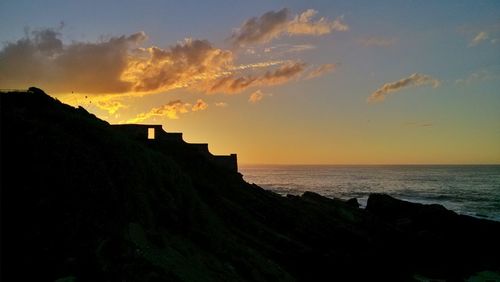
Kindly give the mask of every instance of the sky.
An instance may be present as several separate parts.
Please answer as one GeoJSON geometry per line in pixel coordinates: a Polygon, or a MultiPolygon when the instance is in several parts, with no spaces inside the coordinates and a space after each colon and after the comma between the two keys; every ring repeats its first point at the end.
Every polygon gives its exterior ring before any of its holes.
{"type": "Polygon", "coordinates": [[[41,1],[5,0],[0,3],[0,89],[24,89],[35,85],[65,103],[80,105],[110,123],[162,124],[167,132],[183,132],[186,142],[207,143],[213,154],[237,153],[239,164],[500,164],[500,0],[407,1],[221,1],[41,1]]]}

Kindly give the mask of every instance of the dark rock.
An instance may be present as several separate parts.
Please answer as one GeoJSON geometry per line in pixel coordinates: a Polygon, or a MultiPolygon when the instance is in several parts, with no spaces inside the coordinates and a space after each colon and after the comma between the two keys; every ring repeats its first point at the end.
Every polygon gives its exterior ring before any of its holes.
{"type": "Polygon", "coordinates": [[[494,237],[500,234],[500,223],[458,214],[445,208],[441,205],[433,204],[427,205],[399,200],[384,194],[371,194],[368,200],[366,210],[401,230],[405,239],[412,262],[420,271],[432,274],[438,274],[444,277],[451,277],[455,274],[481,268],[480,265],[487,266],[500,271],[500,259],[495,257],[500,251],[500,245],[493,243],[494,237]]]}
{"type": "Polygon", "coordinates": [[[348,200],[347,199],[346,203],[351,206],[357,208],[359,208],[360,205],[357,199],[358,198],[352,198],[348,200]]]}
{"type": "Polygon", "coordinates": [[[424,216],[428,215],[433,216],[452,216],[457,214],[452,211],[448,210],[442,206],[436,204],[426,205],[399,200],[388,195],[384,194],[371,194],[368,199],[366,210],[367,210],[385,218],[391,219],[409,217],[414,217],[422,215],[424,216]]]}

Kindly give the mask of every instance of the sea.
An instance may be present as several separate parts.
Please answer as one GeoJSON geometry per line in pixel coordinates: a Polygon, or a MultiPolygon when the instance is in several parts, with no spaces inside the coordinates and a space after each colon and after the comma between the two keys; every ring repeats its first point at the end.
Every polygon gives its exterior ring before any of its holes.
{"type": "Polygon", "coordinates": [[[329,198],[339,198],[344,199],[357,198],[360,204],[365,208],[369,193],[385,193],[399,199],[426,204],[439,204],[460,214],[500,221],[500,165],[243,165],[239,169],[246,181],[284,196],[288,194],[299,195],[306,191],[312,191],[329,198]]]}

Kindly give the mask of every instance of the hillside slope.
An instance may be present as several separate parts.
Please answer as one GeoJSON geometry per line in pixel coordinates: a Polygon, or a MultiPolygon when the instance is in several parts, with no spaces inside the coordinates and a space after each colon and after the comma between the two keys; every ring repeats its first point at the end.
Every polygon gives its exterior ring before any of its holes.
{"type": "Polygon", "coordinates": [[[401,281],[409,280],[416,275],[457,279],[482,270],[500,270],[500,223],[458,215],[439,206],[425,206],[403,202],[383,195],[372,195],[366,211],[341,200],[325,198],[309,192],[301,196],[282,197],[244,181],[241,175],[213,164],[201,155],[188,150],[174,150],[167,145],[157,145],[133,139],[81,108],[75,109],[39,92],[1,93],[2,225],[2,281],[121,281],[276,281],[365,280],[378,278],[401,281]]]}

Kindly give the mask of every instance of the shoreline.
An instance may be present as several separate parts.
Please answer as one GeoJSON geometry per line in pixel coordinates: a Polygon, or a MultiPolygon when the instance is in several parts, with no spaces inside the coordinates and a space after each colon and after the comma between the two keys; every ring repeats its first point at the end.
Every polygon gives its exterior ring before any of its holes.
{"type": "Polygon", "coordinates": [[[471,165],[463,166],[459,165],[447,166],[364,166],[304,166],[300,165],[286,166],[243,166],[239,168],[245,180],[251,183],[255,183],[266,189],[284,196],[287,194],[300,195],[306,191],[311,191],[329,198],[339,198],[344,199],[357,198],[364,207],[370,194],[375,193],[385,193],[402,200],[425,204],[439,204],[460,214],[481,218],[500,221],[500,166],[494,165],[471,165]]]}
{"type": "MultiPolygon", "coordinates": [[[[417,204],[430,205],[440,205],[449,210],[454,212],[458,215],[462,215],[469,216],[479,219],[484,219],[499,222],[500,224],[500,217],[493,217],[491,216],[472,213],[463,213],[459,211],[450,208],[443,204],[439,202],[432,201],[420,200],[413,198],[402,198],[394,196],[390,194],[386,194],[396,199],[403,201],[417,204]]],[[[369,193],[367,196],[361,197],[346,198],[344,197],[330,197],[317,193],[320,195],[329,199],[336,200],[347,201],[352,199],[356,199],[359,204],[359,209],[366,209],[368,199],[370,195],[369,193]]],[[[318,193],[313,191],[305,191],[301,193],[297,194],[284,194],[279,192],[279,190],[267,189],[261,185],[260,186],[267,190],[286,198],[288,195],[295,196],[301,196],[306,192],[318,193]]]]}

